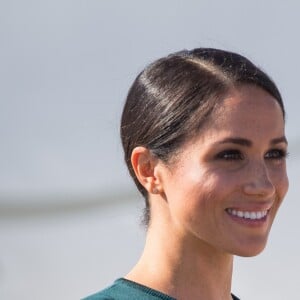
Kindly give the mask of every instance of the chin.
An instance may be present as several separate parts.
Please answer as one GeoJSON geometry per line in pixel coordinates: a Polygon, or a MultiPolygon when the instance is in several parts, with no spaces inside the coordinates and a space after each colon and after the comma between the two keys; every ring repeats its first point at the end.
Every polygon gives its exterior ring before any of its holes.
{"type": "Polygon", "coordinates": [[[266,245],[266,243],[262,243],[264,244],[256,245],[245,245],[245,247],[239,247],[239,249],[235,249],[235,251],[233,251],[233,254],[237,256],[244,257],[253,257],[258,255],[265,249],[266,245]]]}

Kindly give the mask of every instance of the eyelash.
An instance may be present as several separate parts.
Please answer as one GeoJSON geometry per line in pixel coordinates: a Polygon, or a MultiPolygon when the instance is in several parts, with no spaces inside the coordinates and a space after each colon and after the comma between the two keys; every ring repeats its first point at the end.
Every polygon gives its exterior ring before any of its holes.
{"type": "MultiPolygon", "coordinates": [[[[228,161],[239,160],[243,160],[244,158],[244,156],[241,151],[232,149],[231,150],[227,150],[223,151],[216,155],[216,158],[222,160],[228,161]]],[[[288,153],[284,150],[278,149],[272,149],[266,153],[265,158],[267,159],[276,160],[280,160],[284,159],[288,157],[288,153]]]]}
{"type": "Polygon", "coordinates": [[[280,160],[288,157],[288,153],[284,150],[278,149],[273,149],[269,151],[265,156],[267,159],[271,159],[280,160]]]}
{"type": "Polygon", "coordinates": [[[227,150],[223,151],[218,154],[217,154],[216,158],[219,159],[228,161],[235,160],[242,160],[245,158],[239,150],[235,150],[231,149],[233,150],[227,150]]]}

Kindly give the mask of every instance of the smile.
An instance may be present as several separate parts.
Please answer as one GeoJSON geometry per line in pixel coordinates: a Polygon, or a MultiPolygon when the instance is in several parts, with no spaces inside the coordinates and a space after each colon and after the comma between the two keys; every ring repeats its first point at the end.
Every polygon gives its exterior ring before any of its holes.
{"type": "Polygon", "coordinates": [[[230,214],[230,215],[245,219],[256,220],[260,220],[264,218],[268,213],[268,211],[267,210],[261,211],[242,211],[229,208],[225,210],[230,214]]]}

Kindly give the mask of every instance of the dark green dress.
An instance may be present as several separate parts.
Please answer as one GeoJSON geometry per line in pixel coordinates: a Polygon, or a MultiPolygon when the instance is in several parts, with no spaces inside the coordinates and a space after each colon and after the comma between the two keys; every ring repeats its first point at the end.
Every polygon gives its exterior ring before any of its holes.
{"type": "MultiPolygon", "coordinates": [[[[105,289],[82,300],[142,300],[176,300],[176,299],[160,292],[129,280],[121,278],[115,281],[112,285],[105,289]]],[[[236,296],[232,295],[232,300],[240,300],[236,296]]]]}

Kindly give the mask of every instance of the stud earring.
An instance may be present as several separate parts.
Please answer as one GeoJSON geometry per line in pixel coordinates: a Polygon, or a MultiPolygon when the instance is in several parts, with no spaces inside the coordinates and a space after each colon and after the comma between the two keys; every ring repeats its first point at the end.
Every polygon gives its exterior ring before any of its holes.
{"type": "Polygon", "coordinates": [[[154,194],[158,194],[159,192],[157,188],[155,186],[152,190],[153,195],[154,194]]]}

